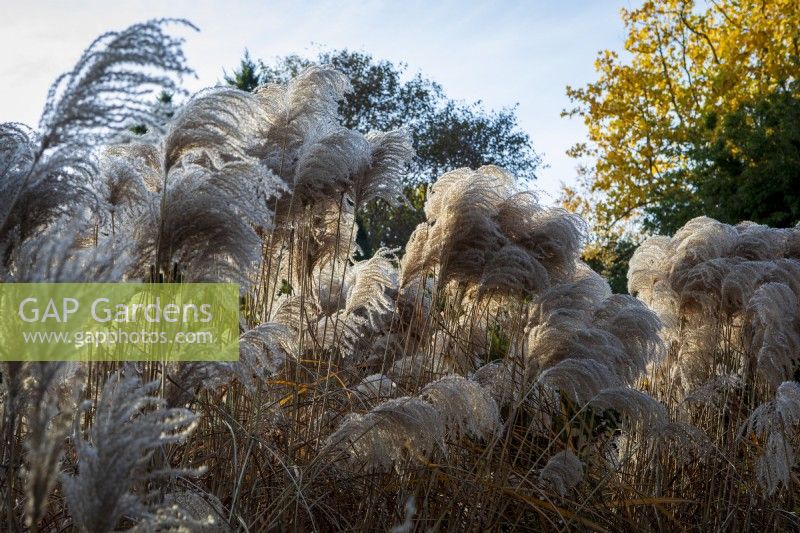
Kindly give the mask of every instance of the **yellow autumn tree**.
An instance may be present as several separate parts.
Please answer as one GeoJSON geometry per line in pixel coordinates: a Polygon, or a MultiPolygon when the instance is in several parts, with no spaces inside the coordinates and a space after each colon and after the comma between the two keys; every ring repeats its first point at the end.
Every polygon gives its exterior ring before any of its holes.
{"type": "Polygon", "coordinates": [[[616,259],[614,248],[622,235],[640,232],[642,216],[649,209],[670,209],[671,202],[691,200],[695,187],[682,171],[694,165],[689,153],[704,131],[704,122],[711,112],[723,113],[735,110],[743,102],[800,78],[800,3],[796,0],[711,0],[707,3],[688,0],[646,1],[638,10],[621,10],[627,33],[624,55],[608,50],[599,52],[595,65],[599,79],[581,88],[567,87],[567,93],[575,107],[564,111],[564,115],[582,117],[588,129],[588,139],[573,146],[569,155],[592,163],[582,167],[579,188],[564,190],[564,204],[581,211],[592,221],[598,240],[589,259],[608,267],[616,259]]]}

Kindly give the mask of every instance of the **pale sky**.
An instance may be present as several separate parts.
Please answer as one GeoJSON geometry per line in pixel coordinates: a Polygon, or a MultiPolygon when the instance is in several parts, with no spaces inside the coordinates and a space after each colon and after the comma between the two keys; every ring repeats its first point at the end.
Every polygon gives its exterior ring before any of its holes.
{"type": "Polygon", "coordinates": [[[572,144],[585,139],[585,128],[580,119],[560,118],[559,113],[570,104],[565,94],[565,85],[579,86],[595,79],[593,63],[599,49],[621,50],[625,38],[619,10],[639,0],[539,0],[524,2],[445,1],[436,3],[416,0],[388,1],[250,1],[238,2],[171,0],[167,2],[143,1],[0,1],[0,122],[17,121],[35,126],[51,81],[74,64],[84,48],[100,33],[148,19],[162,17],[187,18],[200,28],[200,33],[182,31],[188,61],[198,78],[185,80],[185,87],[191,91],[220,82],[223,68],[233,69],[247,47],[253,57],[266,60],[291,53],[314,53],[318,47],[359,49],[379,58],[406,62],[411,72],[418,71],[441,84],[450,97],[467,101],[482,100],[488,109],[518,104],[518,120],[549,168],[540,169],[536,186],[543,190],[542,200],[549,204],[558,194],[561,183],[575,183],[576,163],[564,153],[572,144]]]}

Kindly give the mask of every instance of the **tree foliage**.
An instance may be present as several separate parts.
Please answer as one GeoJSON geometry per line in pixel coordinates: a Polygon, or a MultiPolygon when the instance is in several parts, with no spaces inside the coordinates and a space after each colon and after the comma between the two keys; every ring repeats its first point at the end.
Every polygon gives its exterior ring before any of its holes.
{"type": "Polygon", "coordinates": [[[774,92],[745,102],[732,112],[721,115],[711,112],[707,124],[707,137],[697,148],[694,154],[698,164],[695,174],[697,182],[697,194],[703,210],[711,216],[728,223],[747,219],[772,226],[785,227],[797,223],[800,218],[800,100],[796,82],[787,90],[780,88],[774,92]]]}
{"type": "Polygon", "coordinates": [[[246,50],[242,59],[241,59],[239,67],[234,71],[232,75],[225,73],[224,78],[227,84],[236,86],[239,89],[251,92],[261,83],[259,73],[260,65],[253,60],[250,55],[248,50],[246,50]]]}
{"type": "Polygon", "coordinates": [[[381,246],[403,246],[416,225],[424,219],[421,209],[426,197],[427,186],[440,174],[459,167],[477,168],[489,164],[502,166],[523,180],[532,181],[541,162],[532,146],[529,136],[518,127],[515,107],[507,107],[498,111],[486,110],[481,102],[465,103],[448,98],[442,86],[418,73],[408,76],[407,65],[377,59],[366,53],[347,50],[322,51],[314,58],[291,55],[277,59],[272,65],[252,59],[247,51],[238,68],[224,78],[227,83],[248,91],[264,83],[284,83],[312,64],[327,65],[345,74],[351,82],[352,90],[340,104],[343,126],[363,132],[375,130],[384,131],[402,127],[408,128],[417,154],[410,166],[405,185],[408,205],[392,209],[383,202],[372,203],[360,217],[360,245],[367,257],[381,246]]]}
{"type": "Polygon", "coordinates": [[[638,229],[668,233],[705,211],[728,223],[746,219],[785,226],[796,222],[797,147],[795,88],[800,69],[800,4],[792,0],[720,0],[701,4],[691,0],[646,1],[639,9],[621,11],[627,31],[624,56],[608,50],[599,53],[595,65],[599,79],[581,88],[566,88],[574,107],[563,114],[582,117],[588,129],[588,141],[574,145],[569,154],[593,161],[582,170],[580,190],[565,190],[566,201],[574,206],[582,206],[594,223],[600,243],[610,244],[624,233],[638,233],[638,229]]]}

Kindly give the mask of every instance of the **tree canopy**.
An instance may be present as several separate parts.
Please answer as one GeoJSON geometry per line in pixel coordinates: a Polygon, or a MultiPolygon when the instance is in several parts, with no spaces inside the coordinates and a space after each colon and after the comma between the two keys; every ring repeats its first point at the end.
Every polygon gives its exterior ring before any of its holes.
{"type": "Polygon", "coordinates": [[[627,33],[624,56],[609,50],[599,52],[596,62],[597,80],[580,88],[566,88],[574,107],[563,112],[567,116],[580,116],[588,128],[588,139],[573,146],[570,155],[592,162],[582,168],[580,188],[565,190],[565,203],[583,211],[592,222],[598,239],[595,248],[613,249],[621,240],[636,239],[641,232],[671,233],[694,215],[707,214],[730,224],[745,219],[781,226],[794,225],[800,218],[798,210],[797,80],[800,75],[800,4],[794,0],[716,0],[700,5],[692,0],[647,1],[636,10],[621,10],[627,33]]]}
{"type": "Polygon", "coordinates": [[[711,216],[727,222],[747,219],[773,226],[784,227],[796,224],[800,218],[800,101],[796,81],[788,89],[780,88],[773,92],[742,103],[737,109],[725,114],[710,113],[707,123],[707,137],[698,146],[693,156],[698,165],[695,171],[698,195],[702,210],[711,216]]]}

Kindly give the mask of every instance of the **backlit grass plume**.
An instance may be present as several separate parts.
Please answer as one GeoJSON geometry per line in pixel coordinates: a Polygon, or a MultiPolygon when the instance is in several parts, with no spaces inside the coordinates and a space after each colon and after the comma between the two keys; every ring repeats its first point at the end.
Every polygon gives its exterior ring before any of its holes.
{"type": "Polygon", "coordinates": [[[797,445],[791,415],[785,419],[777,414],[776,404],[786,405],[790,414],[792,384],[800,375],[800,305],[800,256],[795,245],[799,228],[779,229],[745,222],[732,226],[701,216],[690,221],[672,237],[654,237],[644,242],[634,255],[629,273],[629,289],[654,308],[668,327],[663,337],[670,347],[670,354],[654,370],[661,379],[670,379],[668,386],[653,384],[660,396],[701,408],[699,413],[684,413],[701,423],[710,438],[730,454],[742,454],[731,446],[743,440],[733,438],[732,429],[740,424],[755,441],[757,458],[743,466],[756,474],[756,479],[766,493],[771,494],[789,478],[797,445]],[[714,427],[710,415],[716,412],[715,417],[726,420],[725,425],[714,427]]]}
{"type": "Polygon", "coordinates": [[[97,38],[82,55],[72,70],[61,75],[50,88],[40,122],[35,130],[13,122],[0,125],[0,196],[4,199],[0,211],[0,244],[4,264],[8,264],[15,246],[30,237],[60,216],[78,212],[83,208],[96,209],[100,203],[95,185],[98,169],[96,151],[101,145],[117,138],[133,124],[153,124],[155,120],[151,107],[144,97],[156,89],[179,92],[176,77],[193,73],[186,64],[181,47],[182,40],[168,35],[165,31],[170,24],[191,26],[187,21],[155,20],[132,26],[120,32],[109,32],[97,38]]]}

